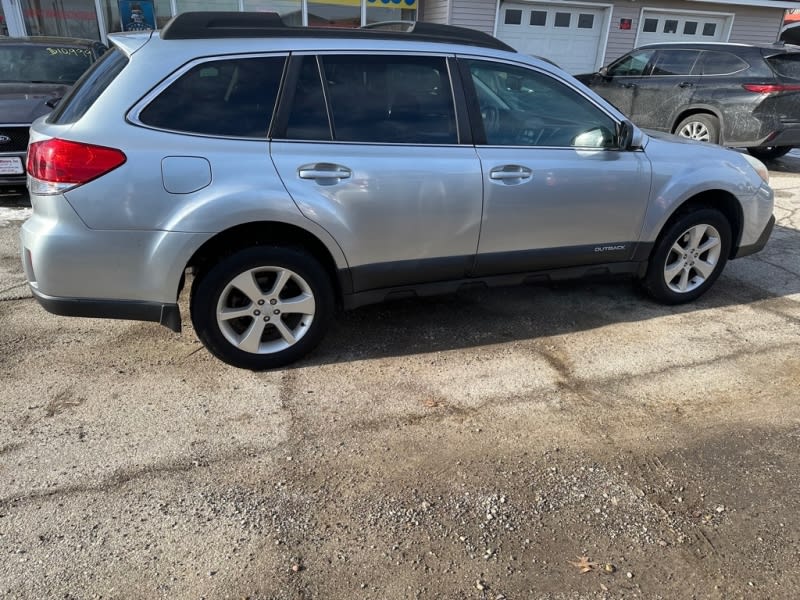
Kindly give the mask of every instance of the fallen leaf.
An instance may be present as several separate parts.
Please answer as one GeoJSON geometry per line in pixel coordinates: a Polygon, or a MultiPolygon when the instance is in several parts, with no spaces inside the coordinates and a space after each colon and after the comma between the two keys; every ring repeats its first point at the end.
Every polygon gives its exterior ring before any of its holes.
{"type": "Polygon", "coordinates": [[[581,573],[586,573],[592,571],[594,567],[598,566],[598,564],[594,562],[590,561],[589,557],[584,556],[576,557],[578,560],[577,562],[567,561],[572,565],[580,569],[581,573]]]}

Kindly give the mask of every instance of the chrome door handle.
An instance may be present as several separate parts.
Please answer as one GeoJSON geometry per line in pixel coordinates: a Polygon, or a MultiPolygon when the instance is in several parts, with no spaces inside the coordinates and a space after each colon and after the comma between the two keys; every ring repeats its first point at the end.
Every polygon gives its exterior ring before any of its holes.
{"type": "Polygon", "coordinates": [[[685,81],[678,84],[678,87],[683,88],[693,87],[694,85],[694,83],[685,81]]]}
{"type": "Polygon", "coordinates": [[[339,180],[349,178],[352,174],[351,170],[343,166],[327,163],[317,163],[315,164],[305,165],[298,168],[298,176],[302,179],[325,180],[339,180]]]}
{"type": "Polygon", "coordinates": [[[507,165],[492,169],[489,174],[490,179],[503,181],[514,180],[520,180],[529,179],[532,175],[532,170],[526,167],[515,165],[507,165]]]}

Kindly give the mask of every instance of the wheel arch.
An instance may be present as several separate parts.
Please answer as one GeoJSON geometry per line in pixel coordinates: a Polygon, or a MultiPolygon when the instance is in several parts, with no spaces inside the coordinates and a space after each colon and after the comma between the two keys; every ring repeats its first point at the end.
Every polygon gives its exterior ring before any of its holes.
{"type": "Polygon", "coordinates": [[[186,266],[195,274],[201,273],[217,263],[222,257],[229,256],[237,251],[250,247],[262,245],[285,246],[303,249],[320,262],[323,268],[330,277],[336,296],[340,300],[344,294],[353,290],[349,275],[349,269],[339,269],[334,257],[326,245],[316,236],[303,228],[287,223],[272,221],[259,221],[236,225],[216,234],[200,246],[191,257],[186,266]]]}
{"type": "Polygon", "coordinates": [[[676,134],[678,126],[682,121],[688,117],[698,114],[705,114],[716,118],[720,124],[720,137],[719,144],[724,145],[725,138],[724,131],[725,122],[721,113],[713,107],[707,106],[695,106],[682,109],[674,118],[671,126],[670,133],[676,134]]]}
{"type": "Polygon", "coordinates": [[[659,239],[670,226],[684,215],[694,210],[705,208],[715,209],[722,213],[730,225],[732,236],[729,260],[736,255],[740,244],[743,231],[744,217],[741,205],[733,194],[724,190],[707,190],[690,197],[676,207],[660,228],[658,236],[659,239]]]}

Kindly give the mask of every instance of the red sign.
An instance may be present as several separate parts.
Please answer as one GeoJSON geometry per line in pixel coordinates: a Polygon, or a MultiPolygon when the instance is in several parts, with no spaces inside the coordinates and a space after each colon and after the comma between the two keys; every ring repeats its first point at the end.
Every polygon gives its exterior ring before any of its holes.
{"type": "Polygon", "coordinates": [[[632,19],[626,18],[621,18],[620,21],[620,29],[623,30],[631,30],[632,28],[632,19]]]}

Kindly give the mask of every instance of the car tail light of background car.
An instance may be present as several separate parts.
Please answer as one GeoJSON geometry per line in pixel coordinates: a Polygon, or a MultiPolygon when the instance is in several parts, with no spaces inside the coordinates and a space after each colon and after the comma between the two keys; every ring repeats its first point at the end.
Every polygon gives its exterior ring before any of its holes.
{"type": "Polygon", "coordinates": [[[800,91],[800,84],[743,84],[743,88],[751,92],[762,94],[766,94],[784,92],[795,92],[800,91]]]}
{"type": "Polygon", "coordinates": [[[35,194],[57,194],[93,180],[109,172],[125,163],[127,159],[122,151],[112,148],[58,139],[52,139],[32,143],[28,150],[27,167],[30,178],[30,191],[35,194]]]}

